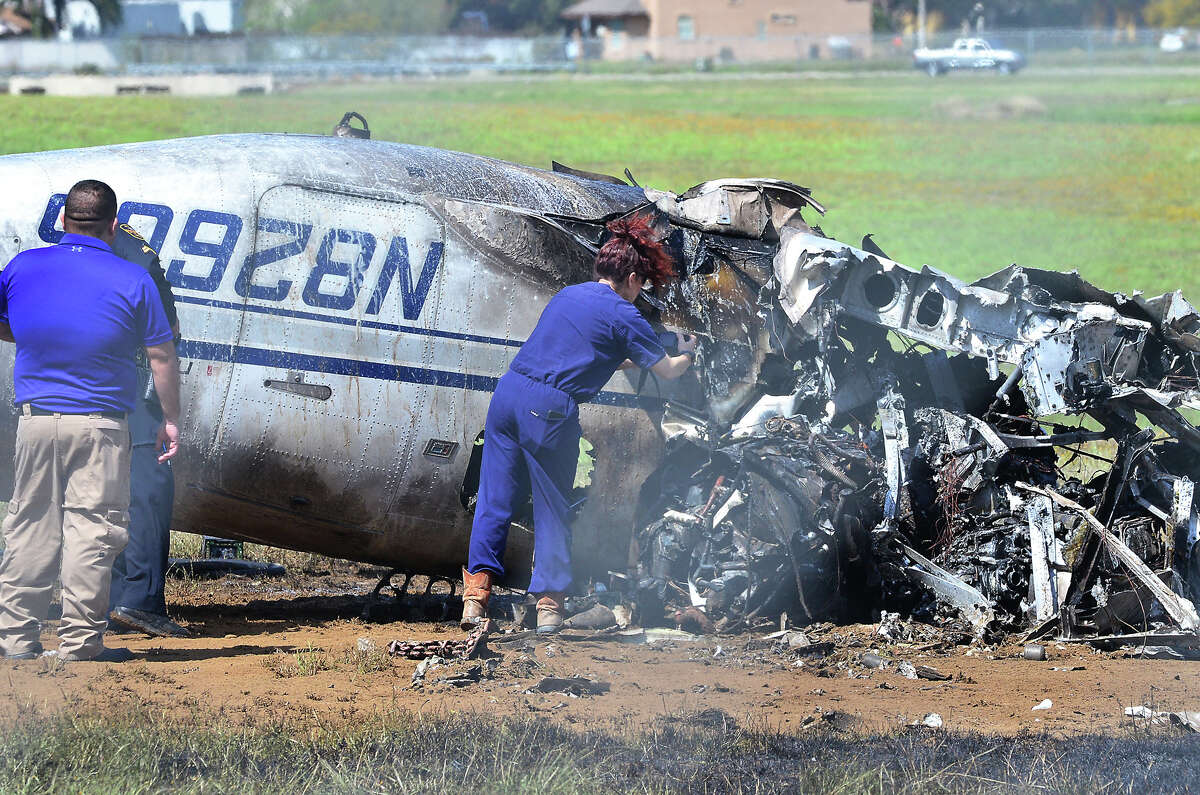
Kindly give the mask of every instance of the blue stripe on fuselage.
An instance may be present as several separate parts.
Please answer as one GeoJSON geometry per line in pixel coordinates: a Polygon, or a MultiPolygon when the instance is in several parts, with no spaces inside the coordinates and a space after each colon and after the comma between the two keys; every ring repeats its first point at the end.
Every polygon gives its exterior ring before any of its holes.
{"type": "MultiPolygon", "coordinates": [[[[179,346],[180,357],[348,376],[353,376],[487,392],[494,391],[497,381],[496,377],[375,362],[192,340],[182,340],[179,346]]],[[[664,400],[624,393],[602,392],[593,399],[593,403],[625,408],[661,409],[664,400]]]]}
{"type": "Polygon", "coordinates": [[[409,326],[404,326],[346,317],[251,304],[239,304],[223,301],[186,295],[177,295],[175,299],[177,303],[187,303],[216,308],[250,312],[267,315],[278,316],[358,327],[422,335],[441,338],[490,344],[519,348],[523,343],[519,341],[409,326]]]}

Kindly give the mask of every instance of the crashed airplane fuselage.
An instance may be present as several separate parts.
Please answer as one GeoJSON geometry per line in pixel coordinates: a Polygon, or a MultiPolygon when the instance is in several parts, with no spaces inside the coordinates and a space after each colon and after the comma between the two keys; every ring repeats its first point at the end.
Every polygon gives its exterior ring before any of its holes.
{"type": "MultiPolygon", "coordinates": [[[[608,220],[634,212],[652,214],[677,263],[678,282],[637,302],[653,322],[695,331],[703,341],[695,373],[672,384],[637,371],[620,372],[580,417],[596,465],[575,522],[577,574],[636,592],[646,622],[686,605],[731,628],[785,610],[798,619],[865,617],[885,608],[962,622],[968,635],[1032,626],[1104,635],[1171,629],[1194,634],[1198,555],[1193,486],[1200,435],[1179,410],[1197,395],[1200,320],[1179,293],[1150,299],[1104,293],[1074,275],[1012,267],[969,285],[932,268],[913,269],[890,260],[868,238],[857,248],[828,238],[802,215],[824,212],[805,188],[773,179],[709,181],[679,196],[561,167],[545,171],[465,154],[370,140],[281,135],[236,135],[2,157],[0,171],[9,190],[0,202],[0,263],[26,248],[54,243],[63,194],[78,177],[107,180],[122,199],[120,215],[158,249],[179,297],[186,448],[179,462],[176,527],[447,575],[465,558],[480,438],[491,389],[557,289],[588,278],[608,220]],[[1064,459],[1083,455],[1104,465],[1093,475],[1066,472],[1064,459]]],[[[509,547],[514,585],[527,574],[531,535],[518,528],[509,547]]]]}

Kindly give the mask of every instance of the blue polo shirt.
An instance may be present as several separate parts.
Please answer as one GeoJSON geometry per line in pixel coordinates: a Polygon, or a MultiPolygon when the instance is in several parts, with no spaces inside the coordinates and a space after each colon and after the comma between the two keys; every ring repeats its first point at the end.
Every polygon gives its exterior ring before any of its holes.
{"type": "Polygon", "coordinates": [[[115,255],[102,239],[66,233],[57,245],[20,252],[0,273],[0,320],[10,326],[17,346],[14,374],[15,402],[62,413],[132,412],[137,392],[135,354],[138,348],[165,343],[173,338],[157,291],[148,271],[115,255]]]}
{"type": "Polygon", "coordinates": [[[646,370],[665,357],[666,352],[648,323],[632,304],[621,297],[608,285],[598,282],[589,282],[566,287],[555,295],[546,306],[533,333],[523,345],[510,365],[511,370],[556,388],[572,396],[577,404],[593,399],[627,358],[646,370]]]}

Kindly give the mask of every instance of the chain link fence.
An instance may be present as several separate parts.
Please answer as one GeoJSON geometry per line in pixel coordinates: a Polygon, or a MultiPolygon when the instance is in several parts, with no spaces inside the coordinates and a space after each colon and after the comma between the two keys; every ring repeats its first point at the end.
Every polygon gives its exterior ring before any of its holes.
{"type": "MultiPolygon", "coordinates": [[[[589,38],[554,36],[523,38],[506,37],[341,35],[337,36],[283,36],[248,34],[207,37],[159,37],[94,39],[69,42],[16,39],[0,40],[0,72],[32,74],[59,72],[131,73],[248,72],[321,77],[356,75],[399,76],[457,74],[474,72],[613,71],[743,68],[822,69],[909,69],[917,38],[914,34],[862,34],[731,37],[699,36],[689,39],[632,37],[617,31],[589,38]]],[[[995,46],[1020,50],[1033,66],[1098,66],[1112,64],[1200,64],[1200,40],[1195,33],[1141,29],[1085,30],[1064,29],[990,30],[979,34],[995,46]],[[1181,43],[1176,52],[1163,50],[1164,34],[1173,34],[1181,43]]],[[[949,47],[961,31],[930,33],[925,40],[930,47],[949,47]]]]}

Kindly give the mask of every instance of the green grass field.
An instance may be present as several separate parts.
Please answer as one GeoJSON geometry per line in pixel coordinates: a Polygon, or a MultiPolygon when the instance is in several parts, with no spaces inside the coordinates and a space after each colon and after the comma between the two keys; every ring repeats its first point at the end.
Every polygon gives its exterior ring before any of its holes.
{"type": "Polygon", "coordinates": [[[1147,73],[1136,76],[1066,77],[954,75],[936,81],[914,74],[818,79],[732,75],[697,80],[687,75],[629,78],[559,76],[529,80],[445,80],[318,87],[268,96],[221,99],[130,97],[85,100],[41,97],[0,97],[0,154],[235,131],[327,133],[346,109],[365,113],[376,137],[478,153],[544,167],[553,159],[584,169],[620,174],[628,166],[641,184],[680,190],[707,179],[732,176],[772,176],[807,184],[829,208],[824,231],[852,243],[869,231],[891,256],[909,265],[932,264],[969,280],[1014,262],[1032,266],[1077,269],[1103,287],[1124,291],[1182,289],[1195,300],[1200,294],[1200,79],[1147,73]],[[1034,108],[1021,117],[1004,116],[1010,106],[1034,108]]]}

